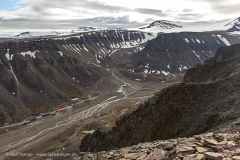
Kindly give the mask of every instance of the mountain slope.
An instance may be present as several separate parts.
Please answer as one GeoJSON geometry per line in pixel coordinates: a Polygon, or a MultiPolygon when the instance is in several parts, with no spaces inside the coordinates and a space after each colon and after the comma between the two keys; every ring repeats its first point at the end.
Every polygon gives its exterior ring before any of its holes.
{"type": "Polygon", "coordinates": [[[128,50],[128,52],[136,50],[148,40],[155,37],[149,34],[141,32],[121,31],[101,31],[99,32],[90,32],[82,34],[77,34],[68,36],[37,39],[30,39],[7,41],[0,43],[0,101],[0,124],[19,121],[35,112],[48,112],[48,109],[64,102],[69,102],[73,98],[80,97],[87,87],[101,79],[101,77],[111,74],[110,68],[115,66],[109,56],[113,52],[123,52],[120,50],[128,50]],[[109,61],[109,65],[105,64],[109,61]]]}
{"type": "Polygon", "coordinates": [[[240,101],[238,97],[240,96],[239,81],[240,76],[239,72],[240,66],[240,44],[239,44],[219,49],[215,57],[206,62],[202,65],[199,65],[187,72],[183,82],[168,87],[157,93],[145,103],[140,105],[130,113],[122,117],[116,122],[116,126],[110,131],[106,133],[98,129],[94,132],[85,136],[82,141],[80,147],[80,151],[94,151],[107,150],[129,146],[143,142],[152,141],[160,139],[166,139],[178,137],[189,136],[205,132],[237,119],[240,115],[240,101]],[[198,81],[196,77],[204,77],[202,80],[198,81]]]}
{"type": "Polygon", "coordinates": [[[226,26],[231,28],[227,29],[227,32],[234,32],[232,33],[237,32],[239,32],[240,30],[240,18],[238,18],[233,21],[225,25],[226,26]]]}
{"type": "Polygon", "coordinates": [[[185,73],[186,70],[204,62],[214,55],[218,48],[226,46],[233,44],[240,43],[240,38],[237,36],[229,35],[224,32],[184,32],[180,33],[176,33],[160,34],[154,39],[148,42],[143,50],[135,53],[131,56],[131,61],[127,63],[124,67],[130,73],[141,73],[141,76],[134,78],[142,79],[146,79],[147,76],[156,75],[161,75],[161,74],[166,76],[170,74],[178,74],[185,73]]]}

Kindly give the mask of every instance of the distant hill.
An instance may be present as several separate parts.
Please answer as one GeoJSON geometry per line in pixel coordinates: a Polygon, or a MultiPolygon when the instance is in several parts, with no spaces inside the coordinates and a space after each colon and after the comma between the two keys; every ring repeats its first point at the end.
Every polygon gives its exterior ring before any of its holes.
{"type": "Polygon", "coordinates": [[[225,31],[229,32],[233,34],[239,34],[240,28],[240,18],[236,18],[238,19],[229,19],[221,21],[190,21],[192,22],[184,21],[175,21],[161,20],[155,21],[147,25],[138,28],[135,30],[140,30],[150,32],[161,32],[165,33],[184,32],[197,32],[216,31],[225,31]]]}

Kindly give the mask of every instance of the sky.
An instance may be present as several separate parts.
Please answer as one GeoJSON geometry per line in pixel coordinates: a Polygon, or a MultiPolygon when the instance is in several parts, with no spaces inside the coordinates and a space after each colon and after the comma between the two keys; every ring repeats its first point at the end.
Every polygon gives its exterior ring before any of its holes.
{"type": "Polygon", "coordinates": [[[240,0],[0,0],[0,32],[15,31],[22,31],[34,29],[48,29],[52,30],[57,29],[76,29],[80,26],[86,26],[105,27],[118,26],[126,28],[131,28],[140,27],[156,20],[191,21],[200,21],[217,20],[232,19],[240,17],[240,0]]]}

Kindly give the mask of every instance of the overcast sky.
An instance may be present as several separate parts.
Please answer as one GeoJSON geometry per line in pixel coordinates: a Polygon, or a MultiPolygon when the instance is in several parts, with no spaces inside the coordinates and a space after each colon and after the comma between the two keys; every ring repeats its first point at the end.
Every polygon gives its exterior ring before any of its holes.
{"type": "Polygon", "coordinates": [[[207,20],[220,20],[240,17],[240,0],[0,0],[0,32],[15,30],[44,29],[75,29],[80,26],[92,26],[103,27],[118,26],[130,28],[137,27],[153,22],[155,20],[200,20],[198,21],[207,20]]]}

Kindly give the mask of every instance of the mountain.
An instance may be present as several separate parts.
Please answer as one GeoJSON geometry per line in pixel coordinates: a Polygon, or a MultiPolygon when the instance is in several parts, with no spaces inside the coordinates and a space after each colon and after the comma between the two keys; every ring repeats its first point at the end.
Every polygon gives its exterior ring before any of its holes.
{"type": "Polygon", "coordinates": [[[31,38],[33,36],[29,33],[31,32],[23,32],[15,36],[17,38],[31,38]]]}
{"type": "Polygon", "coordinates": [[[46,37],[59,35],[61,33],[54,31],[50,32],[23,32],[17,35],[16,35],[13,37],[11,38],[18,39],[22,39],[37,38],[46,37]]]}
{"type": "Polygon", "coordinates": [[[239,88],[240,84],[239,81],[240,75],[239,71],[240,67],[240,43],[232,46],[220,48],[214,57],[200,65],[188,70],[182,82],[174,84],[160,91],[147,101],[132,109],[129,113],[119,118],[111,131],[105,132],[98,129],[91,134],[86,135],[81,142],[80,151],[89,151],[93,152],[118,148],[135,145],[141,142],[148,142],[161,139],[161,140],[179,137],[186,137],[206,132],[207,131],[224,128],[228,124],[239,118],[240,114],[240,101],[238,97],[240,96],[239,88]]]}
{"type": "Polygon", "coordinates": [[[225,25],[225,26],[230,27],[227,31],[228,31],[228,32],[239,33],[240,29],[240,18],[238,18],[233,21],[225,25]]]}
{"type": "Polygon", "coordinates": [[[23,39],[0,42],[0,106],[1,110],[0,115],[0,124],[6,123],[12,123],[23,119],[36,112],[46,112],[53,107],[66,102],[71,102],[71,98],[81,97],[86,88],[99,80],[103,77],[109,75],[116,64],[109,58],[111,54],[135,52],[135,50],[139,50],[144,47],[146,42],[155,37],[150,34],[141,32],[131,31],[100,31],[94,32],[73,34],[66,36],[47,38],[23,39]]]}
{"type": "Polygon", "coordinates": [[[144,26],[138,29],[146,29],[150,28],[149,29],[153,28],[166,29],[183,28],[182,27],[184,26],[181,26],[174,24],[174,22],[163,20],[158,20],[160,21],[155,21],[146,26],[144,26]]]}
{"type": "Polygon", "coordinates": [[[161,32],[165,33],[182,32],[197,32],[216,31],[225,31],[230,32],[234,34],[239,33],[236,31],[240,31],[239,22],[240,19],[238,18],[236,19],[229,19],[221,21],[173,21],[161,20],[155,21],[149,24],[142,27],[137,28],[136,30],[138,30],[150,32],[161,32]]]}
{"type": "Polygon", "coordinates": [[[61,29],[57,31],[53,31],[45,29],[41,29],[43,30],[34,30],[21,32],[17,31],[4,32],[0,33],[0,41],[4,41],[12,39],[22,39],[39,38],[49,37],[58,36],[62,36],[66,34],[71,34],[70,31],[61,29]]]}
{"type": "Polygon", "coordinates": [[[186,70],[204,62],[204,61],[209,59],[213,57],[218,48],[231,45],[233,44],[240,43],[240,36],[230,35],[225,32],[181,32],[179,33],[165,33],[159,34],[156,38],[151,40],[146,44],[145,48],[138,52],[134,53],[131,57],[130,61],[123,65],[122,64],[121,72],[128,77],[135,79],[147,80],[154,76],[162,76],[160,75],[169,76],[174,75],[184,74],[186,70]]]}
{"type": "Polygon", "coordinates": [[[71,32],[73,33],[84,32],[95,31],[106,30],[106,28],[94,27],[86,26],[82,26],[80,27],[76,30],[72,30],[71,32]]]}

